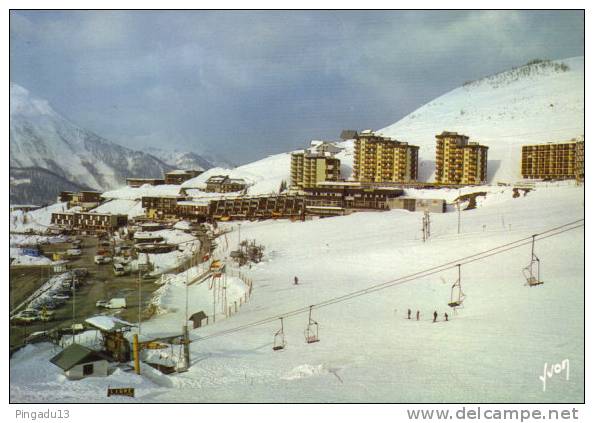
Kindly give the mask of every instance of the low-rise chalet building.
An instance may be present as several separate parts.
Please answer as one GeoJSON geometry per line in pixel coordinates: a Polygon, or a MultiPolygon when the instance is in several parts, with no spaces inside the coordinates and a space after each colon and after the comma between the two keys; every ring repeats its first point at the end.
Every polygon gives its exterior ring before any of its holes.
{"type": "Polygon", "coordinates": [[[49,360],[50,362],[63,370],[64,374],[68,379],[77,380],[89,377],[108,377],[109,363],[105,356],[82,345],[73,343],[49,360]]]}
{"type": "Polygon", "coordinates": [[[247,188],[247,184],[244,179],[231,178],[227,175],[216,175],[210,177],[206,182],[206,187],[205,191],[208,192],[224,193],[233,192],[243,191],[247,188]]]}
{"type": "Polygon", "coordinates": [[[119,228],[127,225],[128,219],[126,214],[97,213],[89,212],[57,212],[52,214],[51,224],[61,228],[90,234],[101,233],[108,233],[113,232],[119,228]]]}

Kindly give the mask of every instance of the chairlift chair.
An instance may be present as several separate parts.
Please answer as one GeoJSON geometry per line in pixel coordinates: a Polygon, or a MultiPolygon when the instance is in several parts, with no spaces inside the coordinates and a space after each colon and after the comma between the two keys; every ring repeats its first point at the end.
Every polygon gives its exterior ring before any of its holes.
{"type": "Polygon", "coordinates": [[[465,296],[461,288],[461,264],[458,264],[458,278],[451,288],[451,296],[450,301],[447,305],[455,310],[462,305],[465,296]]]}
{"type": "Polygon", "coordinates": [[[309,315],[308,324],[304,332],[306,343],[310,344],[312,343],[319,342],[319,326],[316,321],[312,319],[311,315],[313,306],[310,306],[309,311],[309,315]]]}
{"type": "Polygon", "coordinates": [[[535,239],[536,235],[532,235],[531,259],[529,265],[523,268],[523,273],[526,280],[526,284],[531,287],[536,286],[543,284],[543,282],[540,278],[540,260],[534,252],[535,243],[535,239]]]}
{"type": "Polygon", "coordinates": [[[281,327],[274,335],[273,348],[271,348],[275,351],[283,350],[286,346],[287,344],[285,339],[283,323],[283,319],[281,318],[280,317],[281,327]]]}

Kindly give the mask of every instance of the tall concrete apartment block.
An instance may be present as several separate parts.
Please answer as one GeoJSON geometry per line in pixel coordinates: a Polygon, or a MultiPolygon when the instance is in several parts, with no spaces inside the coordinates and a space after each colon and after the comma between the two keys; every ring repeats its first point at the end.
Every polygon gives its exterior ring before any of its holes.
{"type": "Polygon", "coordinates": [[[571,142],[554,143],[550,143],[535,145],[526,145],[522,146],[522,154],[521,173],[523,178],[554,179],[582,179],[584,176],[584,141],[569,141],[571,142]]]}
{"type": "Polygon", "coordinates": [[[336,158],[330,152],[317,153],[313,153],[305,151],[301,151],[292,154],[291,159],[291,186],[302,188],[314,188],[319,182],[332,181],[338,181],[340,178],[340,160],[336,158]]]}
{"type": "Polygon", "coordinates": [[[435,136],[437,140],[436,147],[436,182],[444,184],[479,184],[486,183],[487,179],[487,155],[488,147],[474,142],[469,142],[469,137],[455,132],[449,132],[445,131],[435,136]]]}
{"type": "Polygon", "coordinates": [[[418,174],[418,146],[410,145],[408,143],[395,140],[377,135],[371,131],[367,130],[362,132],[355,141],[354,152],[354,160],[353,175],[356,180],[363,182],[396,182],[403,183],[416,181],[418,174]]]}

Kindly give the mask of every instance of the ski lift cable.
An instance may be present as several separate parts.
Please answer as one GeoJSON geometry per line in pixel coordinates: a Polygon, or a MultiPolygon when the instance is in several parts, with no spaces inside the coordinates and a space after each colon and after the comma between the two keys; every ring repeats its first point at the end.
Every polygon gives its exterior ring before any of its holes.
{"type": "MultiPolygon", "coordinates": [[[[440,266],[410,275],[391,281],[338,297],[316,304],[312,307],[319,308],[337,303],[393,286],[398,285],[435,274],[454,267],[449,263],[440,266]]],[[[226,330],[214,333],[197,339],[197,341],[204,340],[212,337],[221,336],[244,330],[253,327],[269,323],[276,320],[281,316],[285,318],[292,317],[303,313],[309,311],[309,305],[289,312],[264,319],[226,330]]],[[[524,239],[515,242],[524,241],[523,243],[509,247],[500,251],[495,251],[473,259],[477,254],[458,260],[462,261],[466,264],[476,261],[526,245],[528,245],[532,242],[524,239]]],[[[540,239],[545,239],[577,228],[583,226],[583,224],[568,228],[561,231],[541,237],[540,239]]],[[[497,250],[497,248],[485,251],[497,250]]]]}
{"type": "MultiPolygon", "coordinates": [[[[477,261],[521,247],[532,243],[532,234],[531,236],[508,243],[474,254],[430,268],[408,275],[336,297],[321,302],[310,306],[303,307],[284,313],[266,318],[233,328],[213,333],[196,339],[196,341],[200,341],[241,331],[254,327],[270,323],[282,318],[287,318],[302,314],[314,308],[320,308],[335,304],[391,287],[399,285],[436,274],[455,267],[459,264],[468,264],[477,261]]],[[[543,240],[584,226],[583,219],[578,220],[550,229],[539,234],[537,240],[543,240]]]]}

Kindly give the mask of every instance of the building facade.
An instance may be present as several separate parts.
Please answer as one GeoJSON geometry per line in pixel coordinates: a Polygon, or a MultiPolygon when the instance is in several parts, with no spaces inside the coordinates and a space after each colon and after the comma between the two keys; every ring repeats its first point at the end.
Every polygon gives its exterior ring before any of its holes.
{"type": "Polygon", "coordinates": [[[395,140],[377,135],[369,130],[361,132],[355,141],[354,156],[353,177],[357,180],[363,182],[394,182],[405,183],[417,180],[418,174],[418,146],[410,145],[408,143],[395,140]]]}
{"type": "Polygon", "coordinates": [[[85,210],[89,210],[96,207],[103,201],[101,192],[93,191],[84,191],[76,192],[64,191],[59,194],[58,198],[58,202],[67,202],[67,208],[71,208],[76,206],[80,207],[85,210]]]}
{"type": "Polygon", "coordinates": [[[180,185],[184,182],[195,177],[199,176],[204,171],[194,170],[176,170],[169,172],[165,173],[165,184],[172,185],[180,185]]]}
{"type": "Polygon", "coordinates": [[[338,181],[340,178],[340,160],[334,157],[331,152],[315,153],[303,151],[291,154],[291,186],[301,188],[308,188],[315,187],[318,183],[328,181],[338,181]]]}
{"type": "Polygon", "coordinates": [[[209,206],[209,215],[214,219],[259,219],[282,218],[299,218],[304,216],[304,199],[302,196],[284,195],[263,195],[259,196],[242,197],[212,200],[209,206]]]}
{"type": "Polygon", "coordinates": [[[243,191],[247,188],[247,184],[244,179],[231,178],[227,175],[215,175],[206,180],[206,187],[205,191],[208,192],[224,193],[233,192],[243,191]]]}
{"type": "Polygon", "coordinates": [[[147,184],[152,186],[156,186],[165,184],[165,180],[164,179],[156,178],[127,178],[126,180],[127,186],[133,187],[135,188],[140,187],[147,184]]]}
{"type": "Polygon", "coordinates": [[[487,182],[487,155],[488,147],[474,142],[469,142],[469,137],[455,132],[449,132],[445,131],[440,134],[436,135],[436,182],[440,184],[482,184],[487,182]]]}
{"type": "Polygon", "coordinates": [[[123,214],[97,213],[87,212],[60,212],[56,213],[52,213],[51,223],[62,228],[74,230],[89,233],[101,233],[112,232],[121,227],[127,225],[127,215],[123,214]]]}
{"type": "Polygon", "coordinates": [[[523,178],[532,179],[583,179],[584,175],[584,141],[570,141],[572,142],[554,143],[550,143],[535,145],[526,145],[522,146],[522,154],[521,173],[523,178]]]}
{"type": "Polygon", "coordinates": [[[328,182],[320,184],[316,187],[304,189],[305,195],[305,203],[308,214],[343,214],[358,210],[387,210],[390,199],[394,199],[404,194],[403,189],[392,187],[364,187],[355,182],[339,182],[335,183],[328,182]]]}
{"type": "Polygon", "coordinates": [[[426,211],[432,213],[446,213],[446,203],[444,199],[427,199],[404,197],[401,197],[388,200],[388,205],[390,209],[403,209],[414,212],[415,211],[426,211]]]}
{"type": "Polygon", "coordinates": [[[145,211],[145,215],[150,219],[173,219],[177,217],[177,205],[178,199],[183,199],[179,196],[175,195],[165,195],[161,196],[143,196],[141,201],[142,207],[145,211]]]}

